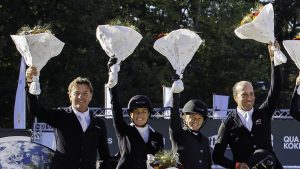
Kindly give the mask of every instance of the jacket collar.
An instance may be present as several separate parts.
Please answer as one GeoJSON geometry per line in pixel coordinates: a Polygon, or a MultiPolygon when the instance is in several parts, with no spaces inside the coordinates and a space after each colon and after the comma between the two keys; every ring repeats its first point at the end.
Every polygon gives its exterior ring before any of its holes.
{"type": "Polygon", "coordinates": [[[242,126],[244,126],[241,119],[240,118],[236,109],[235,110],[232,114],[232,117],[234,121],[234,128],[244,127],[242,126]]]}

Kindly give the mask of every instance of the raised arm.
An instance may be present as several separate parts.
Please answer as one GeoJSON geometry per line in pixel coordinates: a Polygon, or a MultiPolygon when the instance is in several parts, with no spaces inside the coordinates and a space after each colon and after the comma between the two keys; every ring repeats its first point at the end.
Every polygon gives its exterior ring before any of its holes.
{"type": "Polygon", "coordinates": [[[127,126],[127,124],[125,120],[124,120],[122,108],[120,104],[118,90],[118,84],[116,85],[110,89],[111,99],[112,108],[114,124],[117,134],[123,135],[125,130],[127,126]]]}
{"type": "Polygon", "coordinates": [[[120,104],[119,98],[118,87],[118,72],[120,68],[118,64],[117,66],[117,58],[113,57],[112,56],[109,60],[107,65],[109,70],[109,76],[108,83],[106,84],[109,88],[110,93],[111,97],[112,110],[113,114],[114,125],[116,132],[117,135],[123,135],[127,125],[126,121],[124,120],[122,108],[120,104]]]}
{"type": "Polygon", "coordinates": [[[44,122],[56,128],[60,127],[64,122],[62,116],[66,113],[61,113],[66,111],[63,110],[51,109],[48,109],[44,107],[39,103],[39,99],[37,95],[34,95],[30,93],[28,87],[32,81],[32,77],[35,75],[37,75],[37,71],[35,67],[29,67],[26,71],[26,80],[28,85],[26,88],[26,104],[28,112],[44,122]]]}
{"type": "Polygon", "coordinates": [[[175,73],[172,78],[173,83],[172,86],[171,90],[173,97],[173,106],[171,109],[171,118],[169,130],[170,137],[172,142],[176,139],[180,139],[181,137],[181,133],[183,132],[181,119],[179,110],[180,102],[180,92],[182,92],[184,88],[183,86],[183,82],[180,80],[180,76],[175,73]]]}
{"type": "Polygon", "coordinates": [[[180,76],[176,74],[174,74],[172,78],[173,83],[172,86],[171,91],[173,98],[173,106],[171,109],[171,113],[170,117],[171,117],[169,129],[169,133],[170,139],[172,146],[172,151],[175,153],[177,153],[179,146],[178,148],[178,144],[182,144],[183,140],[183,132],[181,119],[179,110],[180,102],[180,97],[179,93],[184,90],[183,83],[180,79],[180,76]]]}
{"type": "Polygon", "coordinates": [[[180,114],[179,109],[179,102],[180,98],[179,97],[179,93],[173,93],[173,107],[171,109],[171,113],[170,118],[171,116],[170,125],[170,136],[171,138],[176,134],[180,134],[178,133],[182,132],[182,127],[180,114]]]}
{"type": "MultiPolygon", "coordinates": [[[[267,98],[266,99],[262,105],[261,104],[260,109],[266,109],[266,111],[271,118],[274,113],[277,105],[278,105],[280,92],[281,88],[282,79],[281,72],[281,67],[280,65],[274,66],[274,53],[271,49],[271,45],[268,46],[269,50],[271,65],[271,80],[270,87],[267,98]]],[[[275,46],[279,47],[278,43],[276,41],[275,46]]]]}

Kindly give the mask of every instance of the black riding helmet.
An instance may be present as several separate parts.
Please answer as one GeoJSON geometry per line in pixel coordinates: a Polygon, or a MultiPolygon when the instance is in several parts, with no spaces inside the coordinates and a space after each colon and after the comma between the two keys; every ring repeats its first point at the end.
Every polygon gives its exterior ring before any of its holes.
{"type": "MultiPolygon", "coordinates": [[[[194,99],[189,101],[184,105],[184,106],[182,110],[182,114],[185,114],[196,113],[200,115],[202,115],[203,119],[203,122],[200,128],[199,129],[199,130],[205,125],[206,121],[207,117],[208,119],[208,113],[206,104],[201,100],[194,99]]],[[[185,123],[184,121],[185,127],[190,128],[185,123]]],[[[195,132],[199,132],[197,131],[192,131],[195,132]]]]}
{"type": "Polygon", "coordinates": [[[194,99],[189,101],[184,105],[184,106],[182,110],[182,113],[187,113],[185,114],[193,113],[197,113],[203,116],[204,120],[206,120],[208,116],[207,105],[201,100],[194,99]]]}
{"type": "Polygon", "coordinates": [[[153,109],[152,104],[150,100],[147,96],[143,95],[136,95],[134,96],[130,99],[130,100],[128,104],[128,109],[129,113],[133,111],[133,109],[138,108],[147,108],[149,112],[150,116],[153,109]]]}
{"type": "Polygon", "coordinates": [[[257,149],[249,158],[247,162],[247,165],[252,169],[274,169],[276,166],[276,161],[274,155],[270,152],[266,150],[262,149],[257,149]]]}

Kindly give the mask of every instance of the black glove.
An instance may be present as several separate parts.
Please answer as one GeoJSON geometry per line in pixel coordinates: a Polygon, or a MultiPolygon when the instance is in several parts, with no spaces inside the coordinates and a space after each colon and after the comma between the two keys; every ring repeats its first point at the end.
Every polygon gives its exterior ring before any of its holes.
{"type": "Polygon", "coordinates": [[[113,57],[110,57],[110,58],[107,65],[109,70],[110,70],[110,67],[115,64],[117,63],[117,58],[113,57]]]}
{"type": "Polygon", "coordinates": [[[180,76],[177,74],[176,73],[175,69],[172,77],[172,82],[173,82],[180,79],[180,76]]]}

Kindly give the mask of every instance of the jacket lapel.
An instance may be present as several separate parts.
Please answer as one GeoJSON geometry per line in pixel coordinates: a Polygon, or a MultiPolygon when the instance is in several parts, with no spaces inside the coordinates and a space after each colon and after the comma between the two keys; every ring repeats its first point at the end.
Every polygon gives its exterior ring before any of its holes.
{"type": "Polygon", "coordinates": [[[259,116],[259,112],[258,111],[260,110],[254,110],[252,116],[253,125],[252,126],[252,131],[255,127],[256,129],[256,126],[262,125],[263,121],[261,117],[259,116]]]}
{"type": "Polygon", "coordinates": [[[90,119],[90,123],[88,127],[87,126],[87,130],[91,130],[89,129],[91,128],[95,125],[95,121],[94,116],[92,111],[89,111],[90,119]]]}
{"type": "Polygon", "coordinates": [[[235,127],[240,128],[238,127],[243,127],[244,126],[241,119],[240,118],[238,114],[236,108],[235,111],[233,113],[233,118],[235,123],[235,127]]]}
{"type": "Polygon", "coordinates": [[[78,129],[79,131],[79,128],[82,133],[83,131],[83,130],[79,121],[71,106],[69,107],[68,107],[66,111],[70,114],[70,118],[72,118],[72,122],[73,120],[75,125],[78,129]]]}
{"type": "Polygon", "coordinates": [[[237,110],[235,109],[236,110],[232,113],[233,119],[235,123],[233,124],[235,124],[234,128],[239,128],[243,130],[245,130],[249,132],[250,132],[243,124],[241,119],[238,114],[237,110]]]}
{"type": "Polygon", "coordinates": [[[154,135],[154,130],[153,132],[150,128],[149,131],[149,137],[148,142],[151,140],[155,140],[154,135]]]}

